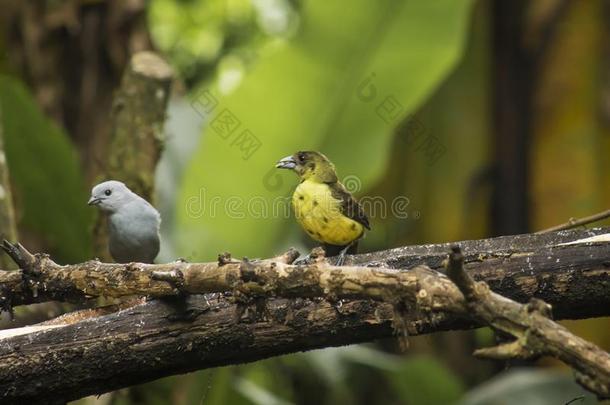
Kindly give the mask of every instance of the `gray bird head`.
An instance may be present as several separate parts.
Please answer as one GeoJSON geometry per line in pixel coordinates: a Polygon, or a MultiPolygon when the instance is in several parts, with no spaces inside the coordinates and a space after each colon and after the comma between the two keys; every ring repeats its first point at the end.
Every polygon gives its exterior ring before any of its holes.
{"type": "Polygon", "coordinates": [[[116,212],[118,210],[124,205],[128,203],[137,197],[124,183],[113,180],[103,182],[93,187],[88,204],[96,206],[102,211],[110,213],[116,212]]]}

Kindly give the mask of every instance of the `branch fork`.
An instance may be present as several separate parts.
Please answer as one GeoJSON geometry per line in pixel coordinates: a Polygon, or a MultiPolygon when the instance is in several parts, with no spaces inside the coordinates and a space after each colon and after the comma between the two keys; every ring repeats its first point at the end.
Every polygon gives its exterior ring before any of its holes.
{"type": "Polygon", "coordinates": [[[479,357],[499,360],[514,359],[532,359],[545,355],[557,358],[573,368],[576,374],[577,380],[583,387],[597,394],[600,399],[610,398],[610,355],[596,346],[574,335],[565,328],[551,320],[552,307],[540,299],[532,298],[529,303],[524,305],[508,299],[490,290],[485,282],[475,282],[464,269],[463,264],[464,259],[459,247],[454,246],[450,254],[447,269],[448,275],[460,290],[474,318],[482,320],[497,330],[512,335],[516,340],[493,347],[476,350],[474,354],[479,357]]]}
{"type": "Polygon", "coordinates": [[[234,260],[228,254],[211,263],[113,264],[96,261],[60,266],[44,255],[32,255],[20,245],[7,245],[8,250],[23,264],[24,270],[0,271],[0,284],[9,294],[14,306],[54,299],[70,302],[93,296],[123,297],[136,295],[167,298],[143,301],[132,307],[63,325],[58,321],[0,339],[0,391],[2,400],[31,400],[52,395],[69,400],[181,372],[254,360],[297,351],[361,342],[398,334],[405,345],[407,336],[441,330],[469,328],[487,324],[514,337],[510,343],[478,350],[475,354],[494,359],[527,358],[550,354],[574,368],[578,381],[601,397],[608,396],[610,361],[606,352],[568,332],[549,318],[551,307],[535,299],[524,306],[497,293],[526,302],[533,297],[543,297],[552,304],[555,318],[609,315],[610,301],[606,287],[610,274],[607,263],[606,229],[539,235],[522,235],[485,240],[460,242],[460,249],[447,244],[406,247],[350,257],[348,266],[335,266],[314,251],[307,263],[294,264],[297,255],[293,250],[270,260],[234,260]],[[31,274],[39,288],[36,298],[22,283],[31,274]],[[28,384],[31,380],[45,381],[39,388],[28,384]],[[217,303],[210,306],[211,293],[216,293],[217,303]],[[532,264],[536,267],[530,273],[522,270],[532,264]]]}

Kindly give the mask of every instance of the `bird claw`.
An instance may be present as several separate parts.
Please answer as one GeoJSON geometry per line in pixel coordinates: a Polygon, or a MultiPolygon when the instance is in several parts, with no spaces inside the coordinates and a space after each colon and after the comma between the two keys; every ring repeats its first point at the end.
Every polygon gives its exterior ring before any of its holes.
{"type": "Polygon", "coordinates": [[[308,254],[304,257],[294,261],[293,264],[296,265],[305,265],[310,264],[312,259],[311,254],[308,254]]]}
{"type": "Polygon", "coordinates": [[[349,244],[342,249],[336,259],[335,264],[337,266],[343,266],[345,262],[345,259],[347,252],[352,245],[353,242],[349,244]]]}

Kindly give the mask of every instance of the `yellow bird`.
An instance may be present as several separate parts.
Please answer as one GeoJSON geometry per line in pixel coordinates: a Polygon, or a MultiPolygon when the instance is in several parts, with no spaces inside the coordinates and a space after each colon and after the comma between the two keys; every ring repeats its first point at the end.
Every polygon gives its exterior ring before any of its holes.
{"type": "Polygon", "coordinates": [[[356,253],[358,241],[364,235],[365,229],[370,230],[368,218],[362,208],[354,198],[338,180],[335,167],[322,153],[315,151],[300,151],[279,161],[275,167],[293,170],[302,180],[295,190],[292,197],[292,203],[297,220],[311,238],[323,244],[327,256],[339,255],[338,264],[342,263],[345,253],[356,253]]]}

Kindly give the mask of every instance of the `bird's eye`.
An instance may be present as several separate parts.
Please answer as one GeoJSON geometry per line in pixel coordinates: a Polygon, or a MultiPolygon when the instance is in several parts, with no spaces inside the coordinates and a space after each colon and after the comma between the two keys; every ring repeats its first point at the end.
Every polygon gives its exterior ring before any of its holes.
{"type": "Polygon", "coordinates": [[[303,153],[299,153],[298,156],[297,155],[299,161],[301,161],[301,162],[305,160],[305,154],[303,153]]]}
{"type": "Polygon", "coordinates": [[[110,189],[106,189],[108,190],[105,190],[104,194],[107,196],[109,196],[113,193],[112,192],[110,189]]]}

